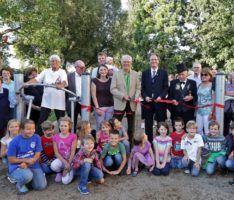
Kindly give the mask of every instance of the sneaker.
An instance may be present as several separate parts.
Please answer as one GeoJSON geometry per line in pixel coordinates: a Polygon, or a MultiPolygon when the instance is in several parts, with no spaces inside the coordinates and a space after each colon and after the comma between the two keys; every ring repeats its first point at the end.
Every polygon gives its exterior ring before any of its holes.
{"type": "Polygon", "coordinates": [[[9,176],[6,178],[8,179],[10,183],[15,184],[16,182],[17,181],[9,176]]]}
{"type": "Polygon", "coordinates": [[[230,185],[234,186],[234,178],[233,180],[228,182],[230,185]]]}
{"type": "Polygon", "coordinates": [[[90,191],[86,188],[88,187],[82,187],[78,186],[78,189],[80,193],[86,195],[90,193],[90,191]]]}
{"type": "Polygon", "coordinates": [[[184,172],[186,174],[190,174],[190,170],[189,169],[185,169],[184,172]]]}
{"type": "Polygon", "coordinates": [[[136,177],[138,173],[139,172],[135,171],[134,172],[133,171],[131,175],[133,176],[131,177],[136,177]]]}
{"type": "Polygon", "coordinates": [[[145,129],[145,123],[143,121],[141,124],[141,129],[145,129]]]}
{"type": "Polygon", "coordinates": [[[25,185],[21,186],[17,183],[16,186],[18,193],[16,194],[21,195],[22,195],[26,194],[29,190],[28,189],[25,185]]]}
{"type": "Polygon", "coordinates": [[[62,181],[62,174],[61,173],[57,173],[55,178],[55,182],[57,182],[58,183],[62,181]]]}

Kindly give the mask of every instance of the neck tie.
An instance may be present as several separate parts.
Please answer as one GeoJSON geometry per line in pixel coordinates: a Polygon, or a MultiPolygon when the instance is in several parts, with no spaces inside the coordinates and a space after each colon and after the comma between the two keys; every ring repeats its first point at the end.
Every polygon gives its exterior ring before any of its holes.
{"type": "Polygon", "coordinates": [[[152,78],[154,78],[156,74],[156,70],[153,70],[153,74],[152,78]]]}

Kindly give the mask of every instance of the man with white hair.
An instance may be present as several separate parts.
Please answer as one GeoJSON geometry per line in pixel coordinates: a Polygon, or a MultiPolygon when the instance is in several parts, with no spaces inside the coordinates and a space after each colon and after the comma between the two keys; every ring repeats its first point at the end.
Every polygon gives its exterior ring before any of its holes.
{"type": "Polygon", "coordinates": [[[135,124],[135,113],[137,105],[137,103],[133,101],[140,98],[140,91],[141,85],[139,79],[138,73],[130,68],[132,68],[132,57],[129,55],[123,55],[121,59],[121,61],[122,69],[115,73],[112,80],[111,87],[111,93],[113,94],[114,102],[114,117],[115,117],[120,121],[122,121],[122,119],[125,114],[126,113],[128,124],[128,134],[130,143],[132,143],[133,136],[135,124]]]}
{"type": "MultiPolygon", "coordinates": [[[[82,74],[85,73],[86,69],[85,63],[81,60],[77,60],[74,65],[75,65],[75,67],[76,71],[69,74],[68,75],[68,89],[76,94],[77,96],[81,98],[82,94],[81,92],[82,84],[82,74]]],[[[76,130],[77,121],[78,117],[78,113],[81,117],[81,106],[79,102],[78,101],[75,105],[74,110],[74,130],[76,130]]],[[[70,115],[71,117],[71,105],[70,101],[67,101],[66,109],[69,117],[70,115]]],[[[70,98],[70,95],[69,96],[70,98]]]]}
{"type": "Polygon", "coordinates": [[[65,116],[65,92],[61,89],[67,86],[68,85],[67,80],[67,76],[66,71],[60,68],[61,60],[59,56],[57,55],[53,55],[49,57],[50,64],[50,68],[43,70],[37,77],[32,79],[24,84],[25,88],[26,87],[30,84],[35,83],[41,83],[45,84],[54,85],[57,87],[55,88],[49,87],[45,87],[42,99],[40,116],[38,122],[37,133],[41,135],[41,130],[40,126],[42,122],[46,121],[49,116],[51,112],[52,109],[53,111],[54,109],[57,120],[61,117],[65,116]]]}
{"type": "Polygon", "coordinates": [[[197,87],[198,89],[198,87],[201,83],[201,70],[202,68],[200,63],[198,62],[194,62],[193,65],[192,69],[194,73],[192,75],[188,76],[188,79],[193,80],[196,82],[197,87]]]}

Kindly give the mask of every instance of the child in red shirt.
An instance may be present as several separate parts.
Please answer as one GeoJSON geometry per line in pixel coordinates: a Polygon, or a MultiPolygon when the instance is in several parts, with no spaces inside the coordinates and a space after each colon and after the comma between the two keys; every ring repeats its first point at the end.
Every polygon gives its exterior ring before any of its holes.
{"type": "Polygon", "coordinates": [[[184,129],[184,122],[182,118],[179,117],[175,120],[174,125],[175,131],[171,133],[170,137],[172,138],[172,142],[171,155],[172,155],[170,165],[172,169],[181,169],[182,167],[182,159],[184,155],[183,152],[183,150],[181,150],[181,142],[182,138],[184,135],[185,134],[184,129]]]}
{"type": "Polygon", "coordinates": [[[53,146],[53,142],[52,138],[54,134],[54,125],[49,121],[44,121],[41,125],[42,130],[44,135],[42,136],[41,137],[41,141],[43,150],[42,151],[40,156],[41,164],[42,169],[45,174],[53,173],[50,167],[50,166],[52,162],[55,158],[55,156],[53,146]]]}

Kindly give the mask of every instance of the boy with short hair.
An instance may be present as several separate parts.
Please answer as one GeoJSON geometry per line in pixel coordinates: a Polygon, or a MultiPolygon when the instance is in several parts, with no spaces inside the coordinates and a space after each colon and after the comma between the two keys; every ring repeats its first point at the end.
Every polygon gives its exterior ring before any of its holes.
{"type": "Polygon", "coordinates": [[[209,130],[209,131],[208,135],[204,137],[205,145],[205,149],[207,149],[209,153],[209,156],[205,165],[205,168],[208,175],[210,175],[214,174],[215,170],[219,164],[223,172],[225,172],[226,151],[226,141],[224,136],[222,135],[220,135],[220,126],[218,122],[216,121],[211,121],[208,126],[209,130]]]}
{"type": "Polygon", "coordinates": [[[16,180],[16,188],[19,194],[24,194],[29,191],[26,184],[32,181],[32,187],[37,190],[41,190],[46,187],[47,183],[45,176],[38,162],[40,157],[40,153],[42,149],[40,137],[39,135],[35,134],[35,125],[34,121],[26,119],[22,124],[21,129],[22,129],[22,133],[15,137],[11,142],[9,146],[7,154],[9,163],[8,169],[9,171],[10,177],[16,180]]]}
{"type": "Polygon", "coordinates": [[[50,166],[52,162],[55,158],[54,150],[53,145],[53,144],[54,126],[52,122],[48,121],[44,121],[41,125],[42,131],[44,135],[42,136],[41,137],[41,141],[43,150],[42,151],[40,156],[41,166],[44,173],[48,174],[53,172],[50,166]]]}
{"type": "Polygon", "coordinates": [[[126,164],[127,160],[126,155],[126,151],[124,146],[120,141],[119,131],[114,129],[110,131],[110,136],[109,143],[108,143],[105,145],[101,155],[101,162],[104,173],[105,172],[111,175],[116,175],[120,174],[126,164]]]}
{"type": "Polygon", "coordinates": [[[204,145],[204,143],[201,135],[197,134],[197,125],[195,121],[191,120],[189,121],[188,121],[186,125],[187,135],[182,140],[181,145],[181,149],[185,150],[184,151],[184,156],[182,160],[182,166],[186,168],[185,173],[191,173],[192,176],[197,177],[199,174],[201,162],[201,149],[204,145]]]}
{"type": "Polygon", "coordinates": [[[181,148],[181,141],[184,135],[185,135],[184,128],[184,120],[181,118],[179,117],[175,119],[174,124],[175,131],[171,133],[170,137],[172,138],[171,160],[170,164],[171,168],[176,169],[181,169],[182,167],[182,159],[184,155],[183,151],[181,148]]]}
{"type": "Polygon", "coordinates": [[[81,194],[89,194],[89,191],[87,187],[88,180],[90,180],[94,179],[94,180],[99,182],[100,183],[104,183],[103,173],[102,170],[100,161],[99,161],[97,152],[94,149],[95,142],[94,138],[90,135],[86,135],[83,139],[81,148],[77,154],[75,155],[73,163],[73,167],[76,171],[77,169],[77,174],[80,175],[80,183],[78,187],[78,191],[79,190],[81,194]]]}

